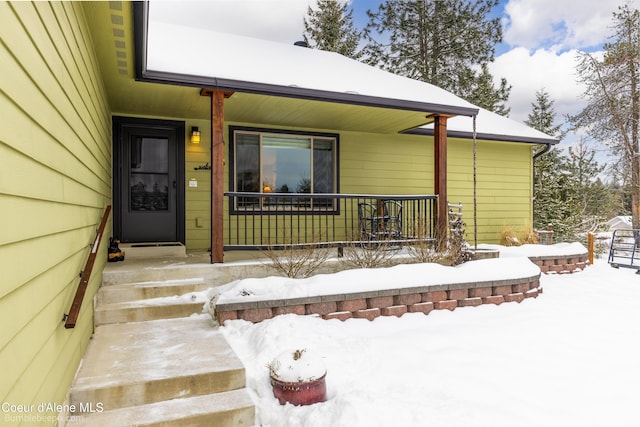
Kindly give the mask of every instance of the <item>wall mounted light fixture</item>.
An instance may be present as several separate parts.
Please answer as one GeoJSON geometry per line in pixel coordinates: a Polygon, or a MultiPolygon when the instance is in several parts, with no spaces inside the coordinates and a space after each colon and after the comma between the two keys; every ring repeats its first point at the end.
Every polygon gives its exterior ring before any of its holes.
{"type": "Polygon", "coordinates": [[[194,126],[194,127],[191,128],[191,143],[194,144],[199,144],[201,140],[201,134],[199,130],[199,128],[194,126]]]}

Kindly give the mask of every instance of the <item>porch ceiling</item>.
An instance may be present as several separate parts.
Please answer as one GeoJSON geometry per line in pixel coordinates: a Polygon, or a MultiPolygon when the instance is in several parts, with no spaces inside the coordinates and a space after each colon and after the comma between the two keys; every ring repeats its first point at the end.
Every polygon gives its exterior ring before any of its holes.
{"type": "MultiPolygon", "coordinates": [[[[135,81],[133,17],[131,2],[110,1],[106,2],[87,2],[83,3],[111,110],[115,114],[143,116],[154,116],[183,119],[210,119],[210,98],[200,96],[200,88],[135,81]]],[[[225,121],[266,124],[278,126],[385,133],[396,133],[428,123],[427,112],[422,112],[334,103],[321,101],[236,92],[225,102],[225,121]]]]}

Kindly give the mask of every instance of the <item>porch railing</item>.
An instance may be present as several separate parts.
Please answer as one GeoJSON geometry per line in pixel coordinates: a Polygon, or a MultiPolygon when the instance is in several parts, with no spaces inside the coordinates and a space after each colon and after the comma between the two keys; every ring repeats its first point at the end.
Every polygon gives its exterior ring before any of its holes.
{"type": "Polygon", "coordinates": [[[225,192],[228,216],[225,222],[225,250],[263,249],[296,245],[340,246],[359,242],[386,241],[400,244],[417,240],[436,241],[437,195],[383,195],[361,194],[313,194],[269,193],[225,192]]]}

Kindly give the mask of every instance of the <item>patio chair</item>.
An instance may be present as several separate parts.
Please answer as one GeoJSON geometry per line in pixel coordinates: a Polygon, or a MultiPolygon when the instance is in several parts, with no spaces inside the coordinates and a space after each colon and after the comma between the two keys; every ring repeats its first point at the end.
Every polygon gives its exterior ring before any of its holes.
{"type": "Polygon", "coordinates": [[[378,200],[376,204],[366,202],[358,204],[358,209],[359,227],[362,238],[368,240],[391,239],[400,239],[402,236],[402,203],[392,200],[378,200]]]}

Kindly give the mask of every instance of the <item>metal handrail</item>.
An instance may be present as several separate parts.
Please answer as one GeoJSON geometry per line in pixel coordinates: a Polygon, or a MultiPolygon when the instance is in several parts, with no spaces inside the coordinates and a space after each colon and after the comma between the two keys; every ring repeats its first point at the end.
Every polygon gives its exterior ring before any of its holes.
{"type": "Polygon", "coordinates": [[[73,301],[68,314],[65,314],[63,318],[65,328],[70,329],[75,327],[76,323],[91,275],[100,244],[111,208],[109,204],[106,208],[100,224],[96,232],[96,236],[94,242],[91,246],[91,250],[84,269],[80,275],[80,281],[73,301]]]}
{"type": "Polygon", "coordinates": [[[315,198],[324,199],[328,198],[341,199],[362,199],[367,198],[382,199],[386,200],[390,199],[397,200],[405,200],[426,199],[437,200],[438,196],[436,195],[420,195],[398,194],[368,194],[346,193],[284,193],[246,192],[225,192],[224,195],[228,197],[266,197],[289,198],[293,197],[300,198],[315,198]]]}

